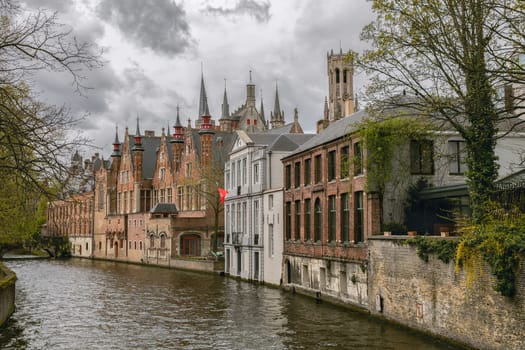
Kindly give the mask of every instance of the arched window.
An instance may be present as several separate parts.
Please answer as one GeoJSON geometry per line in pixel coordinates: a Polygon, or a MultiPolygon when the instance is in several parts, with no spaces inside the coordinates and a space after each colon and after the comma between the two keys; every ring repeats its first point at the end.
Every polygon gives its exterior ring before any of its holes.
{"type": "Polygon", "coordinates": [[[134,241],[134,248],[136,251],[137,247],[137,243],[138,242],[134,241]]]}
{"type": "Polygon", "coordinates": [[[160,248],[165,248],[166,244],[166,237],[163,233],[160,237],[160,248]]]}
{"type": "Polygon", "coordinates": [[[335,70],[336,84],[340,83],[340,71],[337,67],[335,70]]]}
{"type": "Polygon", "coordinates": [[[347,84],[345,83],[347,83],[348,73],[349,72],[346,68],[343,72],[343,83],[347,84]]]}
{"type": "Polygon", "coordinates": [[[314,211],[314,227],[315,241],[320,241],[321,239],[322,227],[322,210],[320,200],[318,197],[315,202],[314,211]]]}
{"type": "Polygon", "coordinates": [[[155,242],[154,237],[152,234],[150,237],[150,248],[154,248],[155,246],[155,242]]]}
{"type": "Polygon", "coordinates": [[[99,241],[99,250],[103,249],[102,248],[102,243],[103,242],[99,241]]]}
{"type": "Polygon", "coordinates": [[[142,241],[139,242],[139,247],[142,252],[142,241]]]}

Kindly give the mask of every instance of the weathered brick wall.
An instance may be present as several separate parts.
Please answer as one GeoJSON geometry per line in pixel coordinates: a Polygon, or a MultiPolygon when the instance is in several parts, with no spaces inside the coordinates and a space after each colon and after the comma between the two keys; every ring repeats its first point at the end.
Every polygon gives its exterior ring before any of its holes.
{"type": "Polygon", "coordinates": [[[494,279],[488,266],[480,266],[481,274],[471,285],[467,287],[465,272],[460,270],[456,275],[453,262],[445,264],[432,255],[427,264],[417,256],[416,249],[399,243],[400,237],[373,237],[369,242],[369,253],[368,298],[371,312],[421,330],[426,331],[482,349],[525,349],[525,332],[523,326],[525,322],[525,273],[522,269],[518,279],[518,291],[516,296],[511,299],[502,296],[493,289],[494,279]],[[382,302],[382,313],[379,309],[379,297],[382,302]]]}
{"type": "Polygon", "coordinates": [[[8,269],[0,262],[0,326],[2,326],[7,319],[11,316],[15,309],[15,289],[16,275],[12,271],[8,269]]]}
{"type": "Polygon", "coordinates": [[[348,261],[325,258],[321,259],[302,256],[284,255],[284,280],[286,288],[294,288],[299,292],[314,296],[319,292],[321,299],[327,298],[335,302],[363,308],[367,308],[369,299],[367,293],[367,279],[366,262],[362,261],[348,261]]]}

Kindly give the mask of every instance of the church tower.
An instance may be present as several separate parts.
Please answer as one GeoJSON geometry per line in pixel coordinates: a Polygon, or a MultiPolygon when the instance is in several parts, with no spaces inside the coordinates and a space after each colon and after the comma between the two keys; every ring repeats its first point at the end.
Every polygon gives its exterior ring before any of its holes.
{"type": "Polygon", "coordinates": [[[331,122],[342,118],[351,115],[355,110],[353,87],[353,67],[351,63],[348,59],[348,55],[340,49],[340,53],[335,55],[332,49],[330,53],[327,53],[327,69],[329,84],[329,96],[328,100],[329,106],[329,121],[331,122]]]}
{"type": "Polygon", "coordinates": [[[270,123],[272,127],[272,129],[283,127],[285,125],[284,116],[284,112],[280,108],[278,89],[277,84],[276,85],[275,97],[274,106],[274,110],[271,114],[271,118],[270,123]]]}

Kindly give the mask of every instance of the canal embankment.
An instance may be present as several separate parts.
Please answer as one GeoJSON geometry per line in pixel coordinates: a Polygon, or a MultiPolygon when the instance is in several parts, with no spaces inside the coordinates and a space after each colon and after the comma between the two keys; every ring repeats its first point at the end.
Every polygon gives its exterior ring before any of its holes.
{"type": "Polygon", "coordinates": [[[525,349],[525,336],[523,332],[525,321],[525,272],[523,267],[517,277],[517,291],[515,296],[511,298],[503,296],[494,290],[495,280],[488,265],[481,261],[471,268],[470,272],[464,268],[456,269],[454,262],[444,263],[431,253],[427,263],[418,256],[416,248],[402,243],[407,237],[385,237],[377,236],[369,239],[368,292],[370,310],[372,314],[442,338],[448,339],[480,349],[525,349]]]}
{"type": "Polygon", "coordinates": [[[2,326],[9,317],[14,313],[15,309],[15,286],[17,277],[15,273],[9,269],[0,261],[0,326],[2,326]]]}

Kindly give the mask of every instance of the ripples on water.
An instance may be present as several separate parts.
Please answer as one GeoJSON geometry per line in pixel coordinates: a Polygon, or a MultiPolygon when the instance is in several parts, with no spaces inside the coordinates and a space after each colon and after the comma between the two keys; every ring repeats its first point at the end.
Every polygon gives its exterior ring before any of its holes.
{"type": "Polygon", "coordinates": [[[0,330],[0,349],[394,349],[423,349],[434,350],[450,348],[426,338],[371,319],[365,316],[325,304],[318,305],[311,299],[274,289],[211,275],[116,263],[74,259],[66,261],[19,261],[6,263],[18,276],[15,314],[5,327],[0,330]]]}

